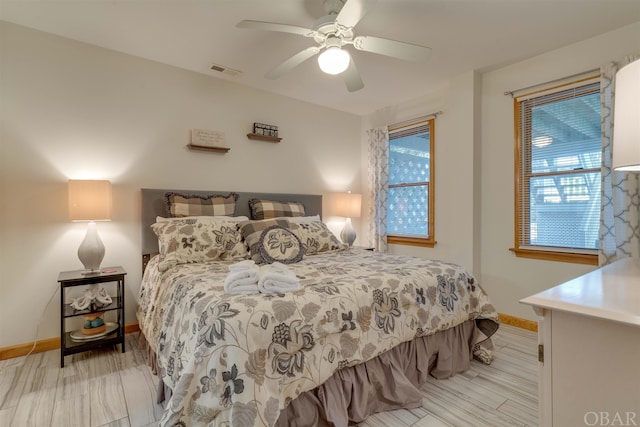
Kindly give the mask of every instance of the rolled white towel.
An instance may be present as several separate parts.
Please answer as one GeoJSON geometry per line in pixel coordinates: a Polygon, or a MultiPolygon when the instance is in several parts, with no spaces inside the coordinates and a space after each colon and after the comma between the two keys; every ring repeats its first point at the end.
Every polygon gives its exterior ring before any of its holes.
{"type": "Polygon", "coordinates": [[[277,262],[260,267],[260,277],[258,283],[258,288],[260,292],[268,294],[277,293],[282,293],[294,291],[300,289],[300,283],[294,272],[290,270],[287,266],[278,262],[277,262]]]}
{"type": "Polygon", "coordinates": [[[234,272],[232,271],[237,271],[249,269],[254,269],[258,268],[255,262],[254,261],[249,259],[250,260],[245,260],[237,262],[233,264],[229,265],[228,270],[234,272]]]}
{"type": "Polygon", "coordinates": [[[259,292],[258,283],[260,272],[259,268],[254,264],[252,266],[246,263],[244,268],[240,267],[232,268],[235,264],[228,267],[230,271],[225,278],[224,283],[224,289],[226,293],[237,294],[246,294],[257,293],[259,292]]]}

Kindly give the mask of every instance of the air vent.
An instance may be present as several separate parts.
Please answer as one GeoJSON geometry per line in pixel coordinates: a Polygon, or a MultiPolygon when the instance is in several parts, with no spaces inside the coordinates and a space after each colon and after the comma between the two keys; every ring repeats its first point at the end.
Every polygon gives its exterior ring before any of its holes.
{"type": "Polygon", "coordinates": [[[234,77],[238,76],[243,73],[242,72],[231,68],[215,64],[212,64],[210,68],[211,70],[222,73],[226,75],[234,77]]]}

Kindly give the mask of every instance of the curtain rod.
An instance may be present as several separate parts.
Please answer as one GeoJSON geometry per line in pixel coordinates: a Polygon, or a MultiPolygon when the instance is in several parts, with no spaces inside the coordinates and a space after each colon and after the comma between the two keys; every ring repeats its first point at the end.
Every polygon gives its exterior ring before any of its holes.
{"type": "Polygon", "coordinates": [[[404,121],[399,123],[395,123],[391,125],[388,126],[391,128],[397,128],[401,127],[431,118],[434,118],[444,113],[441,110],[430,114],[404,121]]]}
{"type": "Polygon", "coordinates": [[[509,91],[505,91],[504,94],[506,96],[514,96],[514,93],[530,89],[549,84],[577,77],[596,72],[596,71],[600,71],[600,67],[595,69],[593,69],[568,76],[533,85],[509,91]]]}

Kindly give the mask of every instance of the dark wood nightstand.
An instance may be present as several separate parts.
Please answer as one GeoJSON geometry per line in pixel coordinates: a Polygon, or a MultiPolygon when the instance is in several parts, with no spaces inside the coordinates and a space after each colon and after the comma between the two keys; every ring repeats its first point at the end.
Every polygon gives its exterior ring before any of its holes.
{"type": "Polygon", "coordinates": [[[61,327],[60,336],[61,367],[64,367],[64,356],[74,354],[104,346],[121,344],[121,352],[125,353],[124,314],[125,301],[124,294],[124,285],[126,272],[121,266],[107,267],[94,274],[84,274],[84,270],[67,271],[59,273],[58,281],[61,287],[60,306],[61,311],[60,322],[61,327]],[[78,286],[86,286],[111,282],[115,282],[115,295],[109,292],[113,302],[108,306],[97,309],[91,307],[85,310],[78,310],[65,303],[65,292],[67,288],[78,286]],[[66,319],[102,312],[112,312],[116,311],[116,322],[106,322],[107,327],[105,332],[94,336],[88,335],[83,335],[77,331],[66,331],[66,319]]]}

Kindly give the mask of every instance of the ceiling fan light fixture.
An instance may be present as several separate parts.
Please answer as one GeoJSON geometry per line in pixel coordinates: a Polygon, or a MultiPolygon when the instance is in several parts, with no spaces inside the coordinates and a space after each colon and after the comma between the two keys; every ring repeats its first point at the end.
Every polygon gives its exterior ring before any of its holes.
{"type": "Polygon", "coordinates": [[[318,56],[318,63],[321,70],[326,74],[335,75],[342,73],[348,68],[350,61],[350,55],[344,50],[336,46],[329,47],[318,56]]]}

